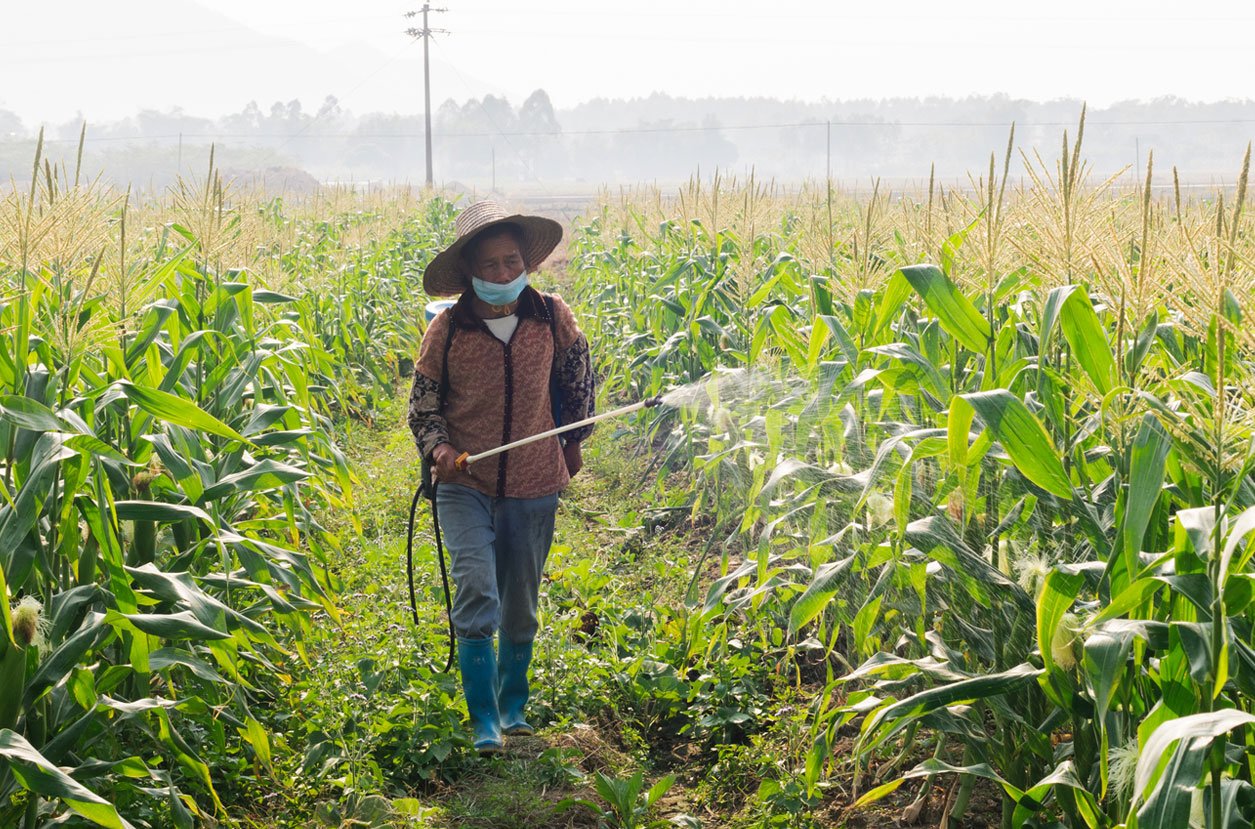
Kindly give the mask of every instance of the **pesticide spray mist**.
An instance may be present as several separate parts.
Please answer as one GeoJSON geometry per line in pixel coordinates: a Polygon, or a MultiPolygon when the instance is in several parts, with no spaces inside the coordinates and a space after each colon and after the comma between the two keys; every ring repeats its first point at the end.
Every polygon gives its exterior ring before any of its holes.
{"type": "Polygon", "coordinates": [[[785,382],[764,371],[750,368],[723,369],[719,368],[699,380],[671,390],[661,396],[662,406],[687,409],[700,413],[708,405],[731,405],[754,399],[759,399],[768,402],[778,398],[785,388],[785,382]]]}

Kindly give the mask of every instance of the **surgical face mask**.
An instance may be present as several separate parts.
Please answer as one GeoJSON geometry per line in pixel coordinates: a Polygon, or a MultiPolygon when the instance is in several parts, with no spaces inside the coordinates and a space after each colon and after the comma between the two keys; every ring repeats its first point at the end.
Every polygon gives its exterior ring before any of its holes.
{"type": "Polygon", "coordinates": [[[525,271],[511,281],[505,284],[489,282],[476,277],[472,277],[472,284],[475,294],[483,301],[491,305],[501,306],[514,302],[528,285],[527,272],[525,271]]]}

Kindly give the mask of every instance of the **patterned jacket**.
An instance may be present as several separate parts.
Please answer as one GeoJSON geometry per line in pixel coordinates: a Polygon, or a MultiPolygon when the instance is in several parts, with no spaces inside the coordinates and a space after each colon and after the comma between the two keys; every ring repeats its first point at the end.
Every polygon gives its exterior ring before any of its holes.
{"type": "MultiPolygon", "coordinates": [[[[420,455],[427,457],[440,443],[449,442],[458,450],[473,454],[554,428],[550,389],[551,372],[555,372],[563,423],[573,423],[593,414],[595,390],[588,343],[568,306],[556,294],[552,298],[555,320],[551,327],[548,308],[540,292],[528,287],[520,297],[517,312],[519,323],[508,344],[499,341],[472,311],[471,292],[464,293],[456,304],[433,319],[423,339],[410,395],[408,421],[420,455]],[[439,398],[450,326],[455,327],[448,351],[448,391],[442,413],[439,398]]],[[[466,485],[492,497],[540,498],[562,490],[570,480],[557,436],[475,463],[446,482],[466,485]]],[[[593,431],[590,425],[563,435],[569,441],[582,441],[593,431]]]]}

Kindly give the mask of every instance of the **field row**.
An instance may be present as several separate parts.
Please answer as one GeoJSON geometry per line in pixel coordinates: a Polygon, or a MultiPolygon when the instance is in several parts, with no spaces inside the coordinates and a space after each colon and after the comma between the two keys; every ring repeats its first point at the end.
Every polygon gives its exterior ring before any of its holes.
{"type": "MultiPolygon", "coordinates": [[[[688,665],[792,666],[811,700],[806,749],[791,760],[797,776],[763,795],[796,821],[849,773],[860,805],[904,787],[918,812],[938,783],[948,787],[941,811],[961,819],[978,778],[1003,790],[1002,826],[1237,826],[1251,821],[1255,673],[1249,533],[1254,523],[1250,314],[1255,310],[1255,240],[1245,202],[1249,153],[1232,188],[1211,198],[1153,197],[1154,169],[1134,192],[1089,179],[1080,140],[1067,141],[1057,162],[1030,157],[1031,187],[1007,183],[1010,144],[966,192],[846,201],[819,187],[785,199],[755,182],[695,182],[674,200],[646,191],[607,202],[581,226],[572,263],[584,315],[611,395],[634,398],[685,387],[683,404],[648,420],[662,487],[681,469],[693,477],[680,503],[709,526],[720,570],[703,595],[692,595],[679,646],[654,655],[682,673],[688,665]],[[853,736],[854,761],[833,750],[853,736]]],[[[721,703],[742,729],[767,728],[732,696],[721,703]]],[[[690,703],[714,688],[686,683],[690,703]]]]}
{"type": "Polygon", "coordinates": [[[78,173],[39,164],[30,183],[0,197],[0,727],[0,825],[39,827],[68,809],[99,825],[194,825],[227,812],[219,792],[254,766],[269,767],[282,737],[272,725],[287,714],[271,708],[309,663],[302,643],[315,618],[335,623],[338,580],[329,566],[345,539],[324,529],[320,515],[353,515],[358,482],[337,445],[345,425],[371,418],[382,395],[389,395],[420,331],[414,301],[421,265],[449,232],[453,207],[443,200],[373,199],[338,194],[291,209],[278,199],[254,201],[230,192],[211,168],[203,182],[183,184],[162,203],[147,203],[82,182],[78,173]]]}

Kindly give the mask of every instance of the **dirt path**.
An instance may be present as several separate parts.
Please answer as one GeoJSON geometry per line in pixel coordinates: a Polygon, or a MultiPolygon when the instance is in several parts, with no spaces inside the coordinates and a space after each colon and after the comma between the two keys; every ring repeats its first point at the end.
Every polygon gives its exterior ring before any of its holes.
{"type": "Polygon", "coordinates": [[[615,782],[630,782],[637,772],[645,789],[670,771],[677,780],[650,814],[664,819],[688,813],[698,778],[681,767],[686,753],[682,740],[659,751],[629,712],[615,711],[622,694],[618,649],[623,619],[650,597],[669,601],[680,595],[675,583],[659,581],[658,573],[686,558],[693,539],[677,532],[655,545],[642,544],[640,524],[654,506],[643,492],[644,459],[631,457],[607,429],[589,441],[586,469],[562,497],[555,543],[542,589],[542,631],[537,643],[530,717],[540,727],[536,737],[509,740],[505,756],[483,760],[470,752],[457,676],[440,673],[447,653],[443,600],[426,503],[417,512],[414,569],[420,625],[410,622],[405,561],[406,514],[418,473],[414,449],[403,419],[401,393],[370,427],[357,424],[346,435],[346,451],[363,483],[357,508],[364,541],[348,543],[333,568],[340,578],[344,625],[315,633],[307,648],[317,656],[302,689],[303,699],[324,707],[339,702],[340,714],[320,712],[323,730],[357,729],[362,756],[344,759],[362,792],[377,792],[336,802],[330,789],[321,793],[321,819],[334,825],[356,818],[374,825],[450,827],[574,827],[621,824],[596,787],[598,772],[615,782]]]}

